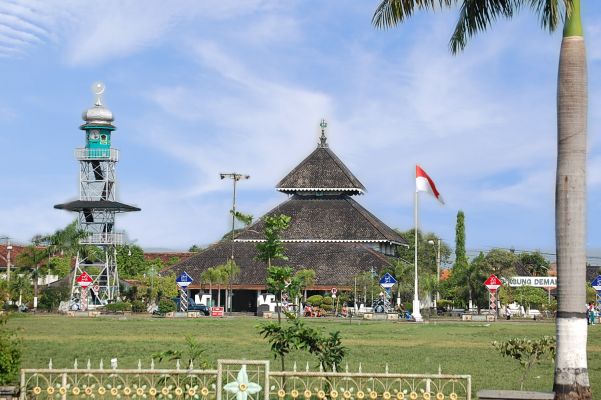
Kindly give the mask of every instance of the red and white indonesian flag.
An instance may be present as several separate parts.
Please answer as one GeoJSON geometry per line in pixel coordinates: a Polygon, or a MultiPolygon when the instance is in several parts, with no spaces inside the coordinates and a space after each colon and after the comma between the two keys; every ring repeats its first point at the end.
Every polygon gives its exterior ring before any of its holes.
{"type": "Polygon", "coordinates": [[[442,197],[436,188],[435,184],[431,178],[428,175],[420,166],[416,165],[416,192],[428,192],[434,196],[437,200],[444,204],[442,197]]]}

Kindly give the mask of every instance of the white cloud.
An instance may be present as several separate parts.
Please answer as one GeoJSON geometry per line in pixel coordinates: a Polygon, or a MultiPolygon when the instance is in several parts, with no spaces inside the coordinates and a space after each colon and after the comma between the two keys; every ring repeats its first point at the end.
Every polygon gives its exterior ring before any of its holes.
{"type": "Polygon", "coordinates": [[[30,47],[37,45],[45,41],[47,37],[51,36],[48,30],[48,26],[52,21],[40,9],[41,3],[34,1],[24,1],[20,3],[6,2],[0,3],[0,56],[11,57],[24,55],[30,47]]]}

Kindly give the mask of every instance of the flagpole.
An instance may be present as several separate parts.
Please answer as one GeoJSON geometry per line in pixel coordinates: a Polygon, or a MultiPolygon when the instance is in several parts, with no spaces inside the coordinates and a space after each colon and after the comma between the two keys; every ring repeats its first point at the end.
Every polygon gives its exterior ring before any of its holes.
{"type": "Polygon", "coordinates": [[[418,209],[419,193],[416,188],[415,194],[414,207],[414,213],[415,229],[414,234],[415,238],[414,255],[415,264],[414,267],[414,288],[413,311],[413,317],[417,323],[423,320],[420,311],[420,305],[418,293],[418,209]]]}

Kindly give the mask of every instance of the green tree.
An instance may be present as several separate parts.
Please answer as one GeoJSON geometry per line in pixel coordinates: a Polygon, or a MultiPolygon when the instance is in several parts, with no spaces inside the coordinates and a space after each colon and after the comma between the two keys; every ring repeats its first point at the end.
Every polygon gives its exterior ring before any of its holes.
{"type": "MultiPolygon", "coordinates": [[[[418,229],[418,272],[420,276],[422,273],[437,273],[437,267],[436,260],[437,256],[437,245],[439,238],[436,234],[429,232],[424,232],[418,229]]],[[[398,257],[412,265],[414,263],[407,260],[414,260],[415,236],[415,229],[411,229],[404,231],[399,231],[399,233],[407,242],[409,246],[398,246],[397,251],[398,257]]],[[[441,258],[441,265],[449,263],[452,250],[444,241],[441,241],[441,248],[440,252],[441,258]]]]}
{"type": "Polygon", "coordinates": [[[456,286],[456,295],[462,299],[462,303],[466,304],[465,301],[466,299],[468,308],[472,308],[476,305],[480,308],[486,304],[486,291],[484,285],[487,276],[484,271],[485,263],[485,256],[481,253],[470,262],[467,262],[464,266],[461,262],[453,268],[453,273],[451,277],[452,284],[456,286]]]}
{"type": "Polygon", "coordinates": [[[177,296],[178,292],[177,286],[175,282],[177,277],[172,273],[167,275],[150,276],[148,275],[139,278],[144,284],[144,285],[150,289],[150,297],[148,300],[150,304],[154,298],[157,304],[162,298],[166,298],[170,299],[173,297],[177,296]]]}
{"type": "Polygon", "coordinates": [[[11,279],[10,284],[10,290],[12,294],[12,300],[14,301],[18,300],[16,303],[20,305],[24,303],[23,299],[30,297],[26,295],[30,293],[31,288],[30,277],[29,273],[26,271],[15,274],[14,279],[11,279]]]}
{"type": "Polygon", "coordinates": [[[276,295],[276,301],[278,305],[277,309],[278,313],[278,324],[281,324],[281,310],[283,294],[292,283],[293,271],[290,267],[269,266],[267,269],[267,277],[266,281],[267,291],[276,295]]]}
{"type": "Polygon", "coordinates": [[[46,243],[48,247],[48,253],[51,257],[60,256],[74,257],[77,253],[80,247],[79,241],[84,237],[85,237],[86,233],[78,228],[76,219],[68,225],[65,228],[56,230],[53,234],[42,237],[42,241],[46,243]]]}
{"type": "Polygon", "coordinates": [[[22,352],[22,344],[21,339],[17,336],[16,332],[7,328],[8,315],[0,315],[0,385],[4,385],[18,382],[18,376],[20,368],[22,352]]]}
{"type": "Polygon", "coordinates": [[[543,29],[553,32],[563,25],[563,37],[559,57],[557,97],[557,160],[555,202],[558,278],[557,348],[558,354],[555,367],[554,389],[556,399],[592,399],[588,375],[587,360],[585,315],[582,310],[586,294],[584,284],[586,273],[586,175],[588,105],[586,55],[581,18],[580,0],[383,0],[375,11],[372,21],[378,27],[391,27],[403,22],[417,10],[432,10],[460,6],[459,19],[450,40],[450,51],[455,54],[464,48],[469,38],[486,29],[499,18],[512,18],[521,8],[529,8],[538,15],[543,29]]]}
{"type": "Polygon", "coordinates": [[[534,252],[523,253],[518,256],[518,263],[522,266],[533,276],[543,276],[548,275],[548,271],[550,263],[538,250],[534,252]]]}
{"type": "MultiPolygon", "coordinates": [[[[227,287],[228,294],[227,294],[226,298],[228,298],[232,292],[232,282],[240,273],[240,268],[233,259],[229,259],[226,263],[221,266],[222,274],[222,281],[227,287]]],[[[226,307],[228,302],[226,301],[226,307]]],[[[230,307],[230,313],[231,311],[231,305],[230,307]]]]}
{"type": "MultiPolygon", "coordinates": [[[[213,305],[213,301],[212,292],[213,284],[220,284],[222,277],[222,272],[216,267],[210,267],[201,274],[201,278],[203,282],[208,282],[209,286],[209,290],[211,299],[211,306],[213,305]]],[[[218,292],[218,307],[220,302],[220,295],[218,292]]]]}
{"type": "Polygon", "coordinates": [[[466,247],[465,224],[465,217],[464,212],[460,210],[457,214],[456,228],[455,247],[455,253],[456,257],[455,262],[455,266],[463,267],[468,265],[468,259],[466,253],[466,247]]]}
{"type": "Polygon", "coordinates": [[[27,271],[29,276],[33,282],[34,293],[33,308],[36,309],[37,307],[39,292],[39,279],[43,278],[46,275],[47,271],[43,264],[48,255],[47,248],[40,246],[41,238],[34,236],[33,243],[25,248],[24,251],[17,256],[15,265],[23,271],[27,271]]]}
{"type": "Polygon", "coordinates": [[[196,253],[201,251],[202,249],[203,248],[195,244],[188,249],[188,252],[196,253]]]}
{"type": "Polygon", "coordinates": [[[143,249],[139,246],[135,245],[121,245],[117,247],[117,262],[120,277],[125,278],[133,278],[142,276],[149,268],[149,263],[146,262],[143,249]]]}
{"type": "MultiPolygon", "coordinates": [[[[395,278],[397,282],[394,288],[397,293],[397,305],[400,306],[401,302],[410,300],[410,295],[413,289],[412,283],[414,272],[414,266],[409,262],[399,258],[392,259],[392,268],[388,271],[395,278]],[[401,298],[403,293],[405,294],[405,299],[401,298]]],[[[409,242],[414,244],[414,241],[409,242]]]]}
{"type": "Polygon", "coordinates": [[[258,253],[257,258],[267,264],[267,290],[275,295],[280,306],[278,308],[278,323],[281,323],[281,305],[282,295],[285,289],[290,283],[292,279],[293,270],[289,267],[282,267],[272,266],[272,260],[287,260],[284,246],[280,238],[281,233],[289,227],[291,219],[288,215],[281,214],[279,215],[263,217],[263,233],[265,237],[265,241],[257,243],[256,248],[258,253]]]}
{"type": "Polygon", "coordinates": [[[187,358],[186,368],[191,369],[196,368],[203,369],[207,369],[211,366],[205,356],[206,349],[199,340],[188,334],[185,338],[186,349],[185,353],[188,357],[184,357],[184,351],[180,350],[168,350],[153,354],[151,358],[157,359],[159,363],[165,358],[171,361],[176,360],[180,360],[187,358]]]}
{"type": "Polygon", "coordinates": [[[339,371],[347,350],[342,344],[340,333],[339,331],[332,332],[327,336],[322,335],[322,333],[314,328],[308,327],[300,320],[290,315],[290,323],[286,326],[281,324],[271,323],[263,324],[259,326],[259,332],[271,345],[271,351],[275,358],[280,358],[282,371],[285,371],[285,358],[292,350],[304,350],[317,356],[319,363],[325,368],[330,370],[339,371]]]}
{"type": "Polygon", "coordinates": [[[545,336],[539,339],[514,338],[504,342],[497,342],[495,341],[491,344],[500,352],[503,357],[510,357],[518,361],[524,372],[520,375],[520,390],[523,390],[525,381],[532,367],[540,362],[547,357],[554,358],[556,350],[556,342],[555,338],[545,336]]]}
{"type": "Polygon", "coordinates": [[[264,225],[263,233],[266,239],[262,242],[257,243],[256,247],[258,254],[256,258],[266,263],[268,268],[272,266],[272,261],[277,259],[282,260],[286,260],[288,259],[285,254],[285,249],[280,238],[281,233],[288,228],[291,220],[291,217],[282,214],[274,216],[268,216],[263,219],[264,225]]]}
{"type": "Polygon", "coordinates": [[[304,291],[303,296],[306,300],[307,295],[306,290],[309,287],[313,286],[315,282],[316,274],[313,269],[301,269],[295,273],[294,278],[298,283],[299,291],[304,291]]]}
{"type": "Polygon", "coordinates": [[[43,290],[40,298],[39,307],[44,310],[49,311],[53,311],[57,310],[59,306],[61,301],[65,301],[69,299],[70,293],[70,288],[66,285],[62,285],[58,286],[48,286],[43,290]]]}
{"type": "Polygon", "coordinates": [[[526,309],[535,308],[540,308],[548,302],[548,296],[545,290],[542,288],[527,286],[523,286],[515,289],[513,294],[514,300],[525,306],[526,309]]]}
{"type": "Polygon", "coordinates": [[[494,274],[498,277],[508,277],[515,274],[518,258],[514,252],[502,249],[491,249],[486,255],[483,261],[483,269],[489,274],[494,274]]]}
{"type": "Polygon", "coordinates": [[[64,255],[66,256],[53,256],[49,258],[48,263],[48,269],[52,274],[57,275],[59,279],[66,277],[70,273],[72,268],[73,257],[64,255]]]}

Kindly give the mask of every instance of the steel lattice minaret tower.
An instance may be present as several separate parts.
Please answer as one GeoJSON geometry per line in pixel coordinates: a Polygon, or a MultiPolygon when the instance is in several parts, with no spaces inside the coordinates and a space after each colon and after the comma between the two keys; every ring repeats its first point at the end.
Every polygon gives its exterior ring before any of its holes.
{"type": "Polygon", "coordinates": [[[80,163],[79,186],[79,200],[54,206],[55,208],[78,212],[78,227],[82,234],[72,278],[71,298],[70,309],[83,310],[115,301],[119,295],[119,280],[116,255],[117,246],[123,244],[123,234],[115,231],[115,215],[121,212],[140,211],[139,208],[124,204],[116,201],[116,166],[119,156],[119,150],[111,148],[111,134],[115,129],[112,112],[103,105],[102,98],[105,89],[103,83],[95,83],[92,88],[95,95],[95,105],[83,113],[84,124],[79,128],[85,132],[85,147],[76,149],[75,156],[80,163]],[[75,281],[84,273],[88,274],[93,282],[87,286],[82,286],[75,281]]]}

